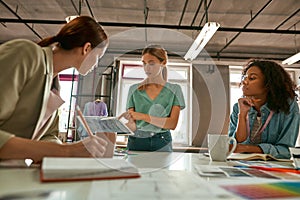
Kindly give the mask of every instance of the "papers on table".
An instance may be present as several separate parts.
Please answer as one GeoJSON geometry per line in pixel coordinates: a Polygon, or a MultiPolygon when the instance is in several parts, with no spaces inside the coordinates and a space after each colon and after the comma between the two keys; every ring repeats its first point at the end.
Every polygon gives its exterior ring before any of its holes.
{"type": "Polygon", "coordinates": [[[205,180],[190,173],[185,171],[169,170],[159,169],[161,170],[154,170],[148,173],[143,173],[141,179],[115,180],[116,181],[106,182],[98,181],[92,183],[88,199],[89,200],[99,199],[100,196],[103,199],[120,200],[118,199],[127,200],[137,199],[150,200],[157,200],[166,199],[179,200],[186,199],[190,200],[209,199],[233,199],[234,197],[231,193],[211,183],[208,184],[205,180]]]}

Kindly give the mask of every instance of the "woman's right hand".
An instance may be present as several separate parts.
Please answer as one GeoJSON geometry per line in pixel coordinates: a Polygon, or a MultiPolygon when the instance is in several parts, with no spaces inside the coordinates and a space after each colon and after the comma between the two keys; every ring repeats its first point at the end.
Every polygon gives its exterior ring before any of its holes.
{"type": "Polygon", "coordinates": [[[70,152],[71,156],[78,157],[103,157],[106,151],[106,150],[108,143],[108,142],[97,136],[93,135],[91,136],[90,136],[81,141],[74,144],[70,144],[74,147],[70,150],[73,152],[70,152]]]}
{"type": "Polygon", "coordinates": [[[245,97],[241,98],[238,99],[239,110],[240,114],[245,115],[246,115],[252,106],[254,106],[254,105],[251,98],[245,97]]]}

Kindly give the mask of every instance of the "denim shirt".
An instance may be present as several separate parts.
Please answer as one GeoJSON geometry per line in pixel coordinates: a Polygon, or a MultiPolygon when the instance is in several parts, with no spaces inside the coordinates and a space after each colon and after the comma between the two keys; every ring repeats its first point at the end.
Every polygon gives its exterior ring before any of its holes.
{"type": "MultiPolygon", "coordinates": [[[[283,112],[274,113],[269,123],[263,131],[261,135],[261,143],[257,145],[262,149],[263,153],[271,155],[277,158],[290,158],[289,147],[294,147],[298,136],[300,115],[299,114],[299,108],[296,100],[292,100],[290,104],[290,111],[288,115],[283,112]]],[[[233,111],[230,116],[230,124],[228,133],[230,137],[231,136],[235,137],[237,127],[238,123],[238,118],[239,110],[238,103],[236,103],[233,108],[233,111]]],[[[251,130],[255,119],[257,115],[257,111],[252,107],[251,107],[248,113],[249,124],[250,126],[250,132],[251,130]]],[[[262,125],[265,123],[270,113],[270,110],[265,103],[261,108],[262,125]]],[[[247,139],[240,144],[251,144],[250,139],[248,134],[247,139]]]]}

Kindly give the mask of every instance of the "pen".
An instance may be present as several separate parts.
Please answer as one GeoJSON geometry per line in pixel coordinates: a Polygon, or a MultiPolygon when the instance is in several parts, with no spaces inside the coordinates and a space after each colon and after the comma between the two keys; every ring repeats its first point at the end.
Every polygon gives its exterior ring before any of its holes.
{"type": "Polygon", "coordinates": [[[268,171],[281,172],[288,172],[293,173],[300,174],[300,170],[288,168],[280,168],[272,167],[256,166],[235,166],[233,167],[244,168],[252,168],[260,170],[268,171]]]}
{"type": "Polygon", "coordinates": [[[252,168],[263,170],[268,171],[283,172],[288,172],[300,174],[300,171],[295,169],[285,168],[274,168],[270,167],[258,166],[249,166],[252,168]]]}
{"type": "Polygon", "coordinates": [[[90,128],[87,123],[87,122],[84,117],[81,111],[79,106],[77,105],[76,104],[76,109],[78,113],[80,121],[81,121],[84,127],[89,135],[89,136],[93,136],[93,134],[90,128]]]}

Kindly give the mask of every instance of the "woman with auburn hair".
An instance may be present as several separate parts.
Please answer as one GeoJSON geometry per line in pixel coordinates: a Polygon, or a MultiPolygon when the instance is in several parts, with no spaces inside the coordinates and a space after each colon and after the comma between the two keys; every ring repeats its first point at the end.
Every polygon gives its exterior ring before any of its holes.
{"type": "Polygon", "coordinates": [[[108,45],[108,39],[106,34],[102,27],[92,18],[87,16],[80,16],[64,25],[57,35],[44,39],[37,44],[31,41],[23,39],[17,39],[6,42],[0,46],[0,91],[0,159],[22,159],[29,158],[36,162],[40,162],[44,156],[74,157],[102,157],[106,150],[107,141],[95,136],[91,136],[80,142],[69,144],[61,144],[40,140],[58,128],[53,125],[57,120],[57,110],[63,102],[58,92],[57,79],[58,73],[66,69],[73,67],[77,69],[80,74],[85,75],[95,67],[97,66],[98,59],[102,57],[108,45]]]}
{"type": "Polygon", "coordinates": [[[295,146],[299,128],[299,109],[296,100],[296,95],[294,89],[294,84],[290,76],[281,65],[274,61],[259,59],[253,59],[248,62],[242,73],[242,80],[241,84],[243,95],[234,106],[230,118],[229,136],[235,137],[238,143],[235,153],[259,153],[270,154],[277,158],[290,158],[289,147],[295,146]]]}

